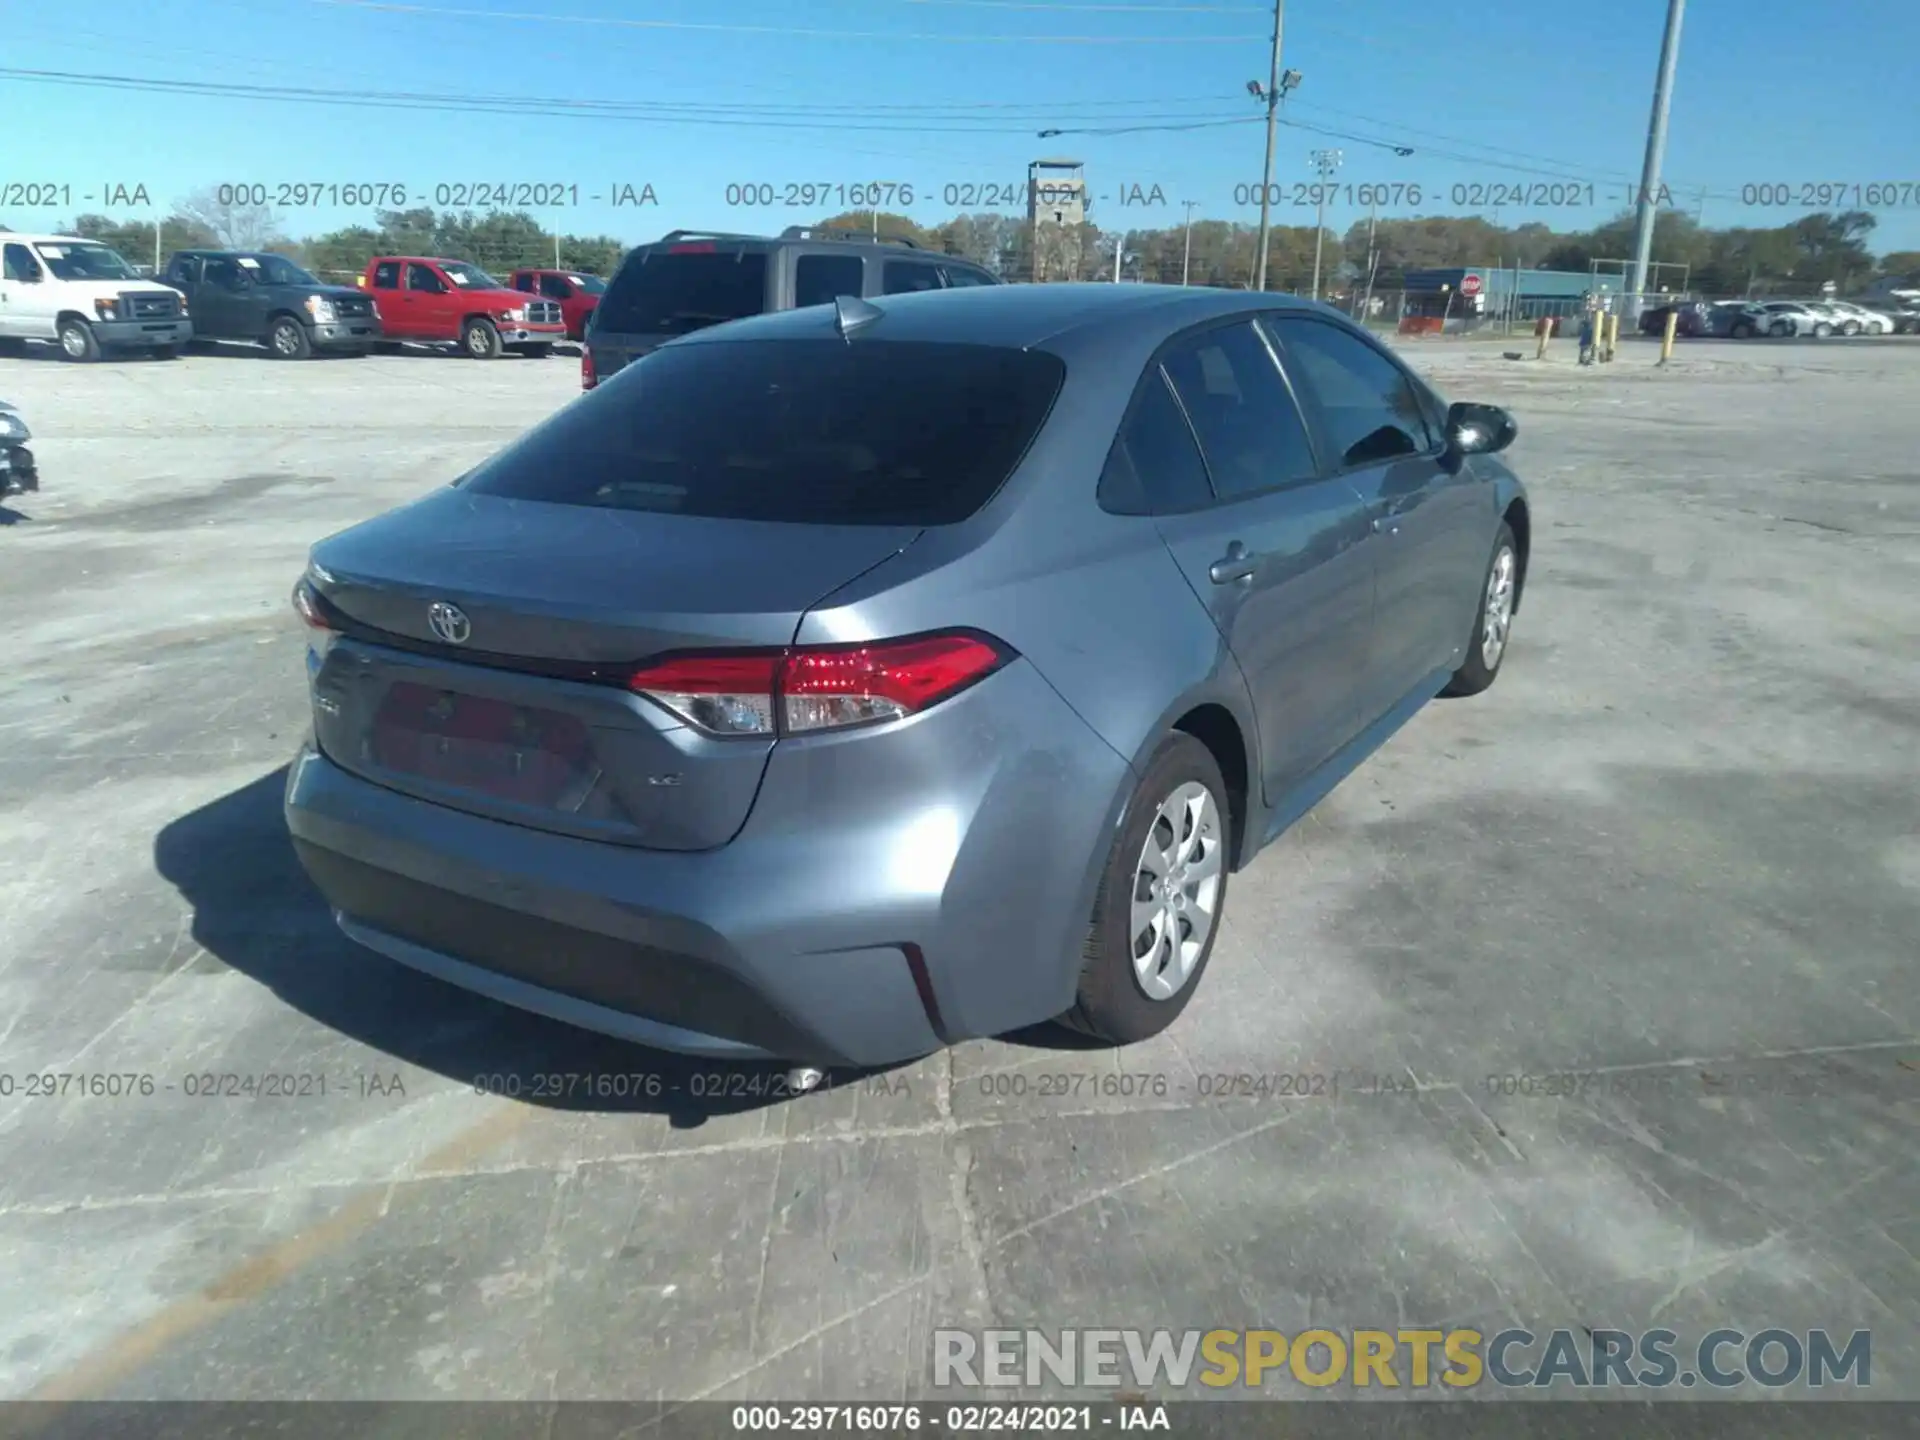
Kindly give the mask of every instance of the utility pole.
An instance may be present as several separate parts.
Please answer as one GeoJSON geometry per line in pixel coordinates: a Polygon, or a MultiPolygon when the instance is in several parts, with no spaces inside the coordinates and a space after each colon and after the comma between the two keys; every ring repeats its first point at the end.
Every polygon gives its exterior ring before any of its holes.
{"type": "Polygon", "coordinates": [[[1669,0],[1640,188],[1636,208],[1636,237],[1628,317],[1636,322],[1644,308],[1648,266],[1650,261],[1673,81],[1676,67],[1685,0],[1669,0]]]}
{"type": "Polygon", "coordinates": [[[1116,284],[1120,282],[1123,255],[1127,236],[1127,232],[1121,232],[1117,237],[1112,281],[1116,284]]]}
{"type": "Polygon", "coordinates": [[[1319,176],[1315,256],[1312,287],[1312,299],[1319,301],[1327,190],[1329,178],[1343,161],[1343,151],[1336,149],[1314,151],[1311,156],[1319,176]]]}
{"type": "Polygon", "coordinates": [[[1285,0],[1275,0],[1269,83],[1265,93],[1266,111],[1266,139],[1261,198],[1255,288],[1263,292],[1267,289],[1268,251],[1270,232],[1270,206],[1276,137],[1277,110],[1281,97],[1281,63],[1284,8],[1285,0]]]}
{"type": "Polygon", "coordinates": [[[1186,211],[1185,234],[1185,246],[1183,260],[1182,284],[1183,288],[1189,284],[1192,230],[1192,213],[1198,202],[1189,200],[1182,203],[1186,211]]]}

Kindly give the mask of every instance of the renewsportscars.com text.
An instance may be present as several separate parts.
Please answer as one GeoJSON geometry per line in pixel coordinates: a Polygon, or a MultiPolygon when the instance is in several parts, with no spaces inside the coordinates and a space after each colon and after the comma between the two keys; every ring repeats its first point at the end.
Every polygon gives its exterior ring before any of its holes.
{"type": "Polygon", "coordinates": [[[1318,1327],[1291,1334],[1275,1330],[935,1330],[934,1386],[974,1388],[1062,1386],[1138,1390],[1243,1387],[1467,1388],[1489,1384],[1505,1388],[1763,1388],[1851,1386],[1864,1389],[1871,1385],[1871,1331],[1853,1331],[1840,1341],[1826,1331],[1717,1329],[1688,1344],[1673,1330],[1556,1329],[1542,1334],[1515,1328],[1489,1334],[1470,1329],[1329,1330],[1318,1327]]]}

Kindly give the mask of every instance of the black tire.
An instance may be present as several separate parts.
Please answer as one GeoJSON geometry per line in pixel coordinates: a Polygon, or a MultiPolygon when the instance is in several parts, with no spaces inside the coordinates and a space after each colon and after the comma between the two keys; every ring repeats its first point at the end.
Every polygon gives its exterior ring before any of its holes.
{"type": "Polygon", "coordinates": [[[1756,329],[1751,323],[1743,321],[1733,326],[1730,333],[1733,338],[1752,338],[1756,333],[1756,329]]]}
{"type": "Polygon", "coordinates": [[[1772,322],[1769,328],[1768,334],[1775,338],[1783,338],[1791,336],[1796,332],[1793,323],[1783,320],[1772,322]]]}
{"type": "Polygon", "coordinates": [[[1831,336],[1834,332],[1834,326],[1826,322],[1817,322],[1813,328],[1813,335],[1817,338],[1825,338],[1831,336]]]}
{"type": "Polygon", "coordinates": [[[482,318],[468,319],[462,327],[460,344],[463,354],[472,359],[498,359],[503,352],[504,347],[497,329],[492,322],[482,318]]]}
{"type": "Polygon", "coordinates": [[[521,347],[521,352],[526,358],[540,360],[549,358],[554,348],[551,343],[538,343],[521,347]]]}
{"type": "Polygon", "coordinates": [[[282,315],[274,318],[270,324],[266,339],[268,353],[276,360],[302,360],[312,357],[311,338],[305,325],[291,315],[282,315]]]}
{"type": "Polygon", "coordinates": [[[160,361],[170,361],[178,359],[180,354],[180,345],[166,345],[153,348],[152,354],[153,358],[160,361]]]}
{"type": "Polygon", "coordinates": [[[101,350],[91,326],[82,319],[70,316],[60,321],[57,328],[57,339],[63,358],[71,363],[90,363],[100,360],[101,350]]]}
{"type": "Polygon", "coordinates": [[[1495,682],[1508,647],[1513,609],[1520,581],[1519,550],[1512,529],[1503,521],[1498,529],[1481,589],[1473,626],[1468,638],[1466,657],[1441,693],[1448,697],[1462,697],[1480,694],[1495,682]],[[1497,648],[1491,645],[1488,636],[1488,616],[1491,603],[1503,589],[1506,623],[1500,628],[1497,648]],[[1503,556],[1505,564],[1502,587],[1503,556]]]}
{"type": "Polygon", "coordinates": [[[396,341],[378,341],[371,346],[372,353],[387,356],[399,355],[403,353],[403,345],[396,341]]]}
{"type": "MultiPolygon", "coordinates": [[[[1223,918],[1228,891],[1232,826],[1228,793],[1212,753],[1194,737],[1176,731],[1159,745],[1132,797],[1098,887],[1085,943],[1075,1005],[1059,1019],[1070,1028],[1113,1045],[1132,1044],[1162,1032],[1183,1012],[1203,978],[1223,918]],[[1180,840],[1162,820],[1161,808],[1185,786],[1198,784],[1211,798],[1211,812],[1193,855],[1213,857],[1217,879],[1211,893],[1211,924],[1184,978],[1170,994],[1156,999],[1144,989],[1133,957],[1137,938],[1132,925],[1132,905],[1143,878],[1142,862],[1150,831],[1176,842],[1180,840]]],[[[1199,902],[1211,878],[1182,887],[1182,910],[1199,902]]],[[[1171,951],[1156,936],[1153,952],[1160,955],[1162,973],[1171,951]]],[[[1191,920],[1177,915],[1178,935],[1191,935],[1191,920]]]]}
{"type": "Polygon", "coordinates": [[[1862,326],[1858,321],[1846,321],[1840,328],[1840,332],[1843,336],[1852,337],[1861,334],[1862,326]]]}

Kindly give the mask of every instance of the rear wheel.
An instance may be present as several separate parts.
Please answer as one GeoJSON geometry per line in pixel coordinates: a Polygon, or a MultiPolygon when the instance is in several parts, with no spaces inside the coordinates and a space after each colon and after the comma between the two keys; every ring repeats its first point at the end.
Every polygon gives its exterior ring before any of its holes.
{"type": "Polygon", "coordinates": [[[90,325],[78,317],[69,317],[60,321],[57,330],[57,339],[64,359],[76,363],[86,363],[98,360],[101,352],[98,342],[90,325]]]}
{"type": "Polygon", "coordinates": [[[1743,321],[1734,325],[1730,332],[1733,338],[1751,338],[1756,332],[1754,325],[1749,322],[1743,321]]]}
{"type": "Polygon", "coordinates": [[[274,358],[282,360],[296,360],[308,358],[311,353],[311,342],[305,326],[290,316],[280,316],[273,321],[268,332],[268,349],[274,358]]]}
{"type": "Polygon", "coordinates": [[[468,357],[478,359],[496,359],[503,353],[503,345],[497,329],[490,321],[477,318],[468,320],[462,328],[461,341],[463,351],[468,357]]]}
{"type": "Polygon", "coordinates": [[[1226,787],[1212,753],[1194,737],[1177,731],[1161,742],[1136,789],[1096,892],[1075,1005],[1060,1019],[1070,1027],[1114,1045],[1134,1043],[1163,1031],[1187,1007],[1210,957],[1227,894],[1230,828],[1226,787]]]}
{"type": "Polygon", "coordinates": [[[1497,677],[1507,646],[1519,580],[1517,544],[1512,530],[1504,521],[1498,530],[1466,657],[1442,693],[1450,698],[1476,695],[1488,689],[1497,677]]]}
{"type": "Polygon", "coordinates": [[[1770,325],[1768,333],[1775,338],[1782,338],[1793,335],[1795,328],[1791,322],[1784,320],[1776,320],[1770,325]]]}
{"type": "Polygon", "coordinates": [[[1816,322],[1813,328],[1813,335],[1817,338],[1825,338],[1834,334],[1834,326],[1826,322],[1816,322]]]}
{"type": "Polygon", "coordinates": [[[1862,327],[1859,321],[1847,321],[1841,327],[1841,333],[1845,336],[1852,337],[1861,333],[1862,327]]]}

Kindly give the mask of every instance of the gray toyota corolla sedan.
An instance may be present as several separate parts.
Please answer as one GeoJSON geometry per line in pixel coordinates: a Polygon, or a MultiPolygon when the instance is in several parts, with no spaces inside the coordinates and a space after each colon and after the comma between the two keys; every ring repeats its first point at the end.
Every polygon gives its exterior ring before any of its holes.
{"type": "Polygon", "coordinates": [[[1152,1036],[1180,1014],[1203,977],[1236,872],[1435,695],[1484,691],[1498,672],[1526,574],[1531,528],[1523,486],[1495,455],[1516,433],[1503,410],[1446,402],[1340,315],[1288,297],[1197,289],[1087,284],[969,288],[812,307],[719,326],[675,340],[579,398],[451,486],[319,543],[294,598],[310,629],[314,735],[290,770],[285,813],[301,860],[350,937],[401,962],[518,1007],[672,1050],[813,1064],[884,1064],[1054,1017],[1116,1044],[1152,1036]]]}

